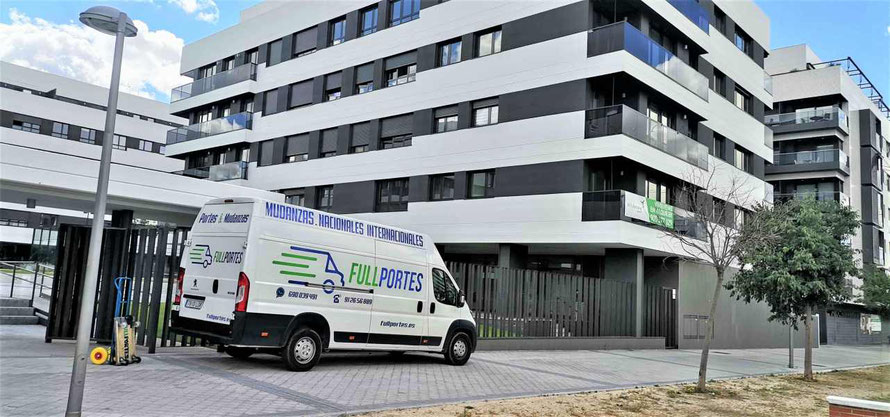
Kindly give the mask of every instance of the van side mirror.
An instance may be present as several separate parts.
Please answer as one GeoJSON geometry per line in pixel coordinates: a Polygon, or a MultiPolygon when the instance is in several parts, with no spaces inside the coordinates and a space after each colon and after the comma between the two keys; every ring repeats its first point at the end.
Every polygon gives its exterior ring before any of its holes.
{"type": "Polygon", "coordinates": [[[463,291],[461,289],[458,294],[458,298],[457,302],[456,307],[460,308],[464,306],[466,301],[465,295],[463,291]]]}

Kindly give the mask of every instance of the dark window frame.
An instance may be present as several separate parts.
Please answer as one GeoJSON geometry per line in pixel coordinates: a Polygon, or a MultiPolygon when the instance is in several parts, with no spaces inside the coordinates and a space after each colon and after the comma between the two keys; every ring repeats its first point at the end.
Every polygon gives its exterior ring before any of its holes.
{"type": "Polygon", "coordinates": [[[502,52],[502,42],[503,34],[501,26],[496,28],[493,28],[483,32],[478,33],[475,37],[474,54],[477,57],[482,57],[496,54],[502,52]],[[491,46],[491,51],[483,54],[482,43],[483,37],[487,36],[492,35],[491,46]]]}
{"type": "Polygon", "coordinates": [[[316,203],[316,209],[323,211],[329,211],[333,208],[334,200],[334,185],[328,185],[326,186],[321,186],[317,187],[316,203]]]}
{"type": "Polygon", "coordinates": [[[346,42],[346,17],[342,15],[342,17],[331,20],[329,24],[329,35],[328,46],[334,46],[346,42]]]}
{"type": "Polygon", "coordinates": [[[462,40],[460,38],[440,43],[437,47],[437,67],[443,67],[461,62],[462,58],[461,54],[462,46],[462,40]]]}
{"type": "Polygon", "coordinates": [[[378,26],[378,12],[379,14],[378,6],[375,4],[359,11],[358,33],[358,37],[361,37],[376,33],[378,26]],[[366,27],[367,20],[369,20],[374,27],[366,27]],[[366,20],[366,15],[370,13],[373,14],[372,18],[366,20]]]}
{"type": "Polygon", "coordinates": [[[496,185],[496,172],[493,168],[488,170],[482,170],[469,172],[467,175],[467,199],[475,199],[490,198],[494,197],[494,189],[496,185]],[[474,178],[478,175],[483,175],[484,177],[483,191],[481,195],[474,195],[474,178]]]}
{"type": "Polygon", "coordinates": [[[453,200],[455,196],[455,173],[450,173],[448,174],[439,174],[430,176],[429,191],[430,191],[429,200],[432,201],[444,201],[453,200]],[[449,190],[447,182],[450,177],[450,196],[447,195],[449,190]]]}
{"type": "Polygon", "coordinates": [[[386,212],[407,211],[409,199],[409,178],[393,178],[395,179],[378,180],[376,183],[376,189],[375,212],[386,212]],[[385,192],[387,191],[387,201],[383,201],[385,192]],[[397,198],[397,201],[392,201],[393,197],[397,198]]]}

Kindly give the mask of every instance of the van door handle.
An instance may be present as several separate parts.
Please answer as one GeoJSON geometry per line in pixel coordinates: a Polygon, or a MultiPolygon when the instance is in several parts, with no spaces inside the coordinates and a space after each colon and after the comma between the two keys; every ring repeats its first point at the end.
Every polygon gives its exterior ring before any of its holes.
{"type": "Polygon", "coordinates": [[[434,314],[435,313],[435,309],[436,305],[434,302],[431,302],[430,307],[430,314],[434,314]]]}
{"type": "Polygon", "coordinates": [[[417,304],[417,313],[421,313],[423,309],[423,303],[422,301],[418,301],[417,304]]]}

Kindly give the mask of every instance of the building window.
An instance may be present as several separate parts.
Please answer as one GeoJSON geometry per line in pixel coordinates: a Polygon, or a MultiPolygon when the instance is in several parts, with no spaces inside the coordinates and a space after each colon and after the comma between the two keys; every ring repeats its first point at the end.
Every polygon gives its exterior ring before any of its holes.
{"type": "Polygon", "coordinates": [[[69,125],[64,123],[57,122],[53,122],[52,135],[53,136],[58,138],[67,139],[68,137],[69,125]]]}
{"type": "Polygon", "coordinates": [[[260,143],[259,147],[259,151],[258,166],[266,166],[271,165],[275,163],[274,158],[274,140],[267,140],[260,143]]]}
{"type": "Polygon", "coordinates": [[[216,66],[217,65],[213,64],[202,68],[199,71],[199,78],[208,78],[216,74],[216,66]]]}
{"type": "Polygon", "coordinates": [[[304,134],[293,136],[287,138],[286,147],[286,162],[299,162],[308,160],[309,138],[309,134],[304,134]]]}
{"type": "Polygon", "coordinates": [[[124,136],[115,134],[113,137],[113,143],[112,145],[113,149],[124,150],[128,149],[127,148],[127,138],[124,136]]]}
{"type": "Polygon", "coordinates": [[[457,130],[458,122],[458,115],[451,115],[449,116],[437,117],[435,123],[435,129],[436,133],[440,133],[457,130]]]}
{"type": "Polygon", "coordinates": [[[397,68],[387,71],[386,77],[387,79],[387,87],[404,84],[415,81],[416,73],[416,64],[412,64],[397,68]]]}
{"type": "Polygon", "coordinates": [[[223,61],[223,71],[228,71],[234,69],[235,65],[235,59],[233,58],[228,58],[223,61]]]}
{"type": "Polygon", "coordinates": [[[726,97],[726,79],[725,75],[716,70],[715,69],[713,77],[713,90],[722,96],[726,97]]]}
{"type": "Polygon", "coordinates": [[[139,143],[139,149],[143,151],[149,152],[153,151],[152,150],[153,143],[149,141],[145,140],[140,140],[139,143]]]}
{"type": "Polygon", "coordinates": [[[84,143],[95,144],[96,142],[96,131],[92,129],[86,128],[81,128],[80,138],[79,141],[84,143]]]}
{"type": "Polygon", "coordinates": [[[439,66],[444,66],[460,62],[461,58],[461,46],[462,42],[459,40],[439,45],[439,66]]]}
{"type": "Polygon", "coordinates": [[[737,27],[735,35],[735,44],[738,49],[750,57],[752,54],[752,42],[751,38],[737,27]]]}
{"type": "Polygon", "coordinates": [[[370,122],[365,122],[352,125],[350,142],[349,153],[361,153],[369,151],[370,135],[370,122]]]}
{"type": "Polygon", "coordinates": [[[301,57],[312,53],[316,51],[317,41],[317,26],[302,31],[296,34],[296,39],[294,43],[294,57],[301,57]]]}
{"type": "Polygon", "coordinates": [[[655,200],[667,204],[669,204],[671,200],[670,199],[669,187],[664,183],[651,179],[647,178],[645,183],[646,187],[645,191],[646,193],[645,197],[649,199],[655,200]]]}
{"type": "Polygon", "coordinates": [[[409,134],[405,135],[401,135],[392,137],[382,138],[380,142],[380,149],[389,149],[410,146],[412,141],[412,136],[409,134]]]}
{"type": "Polygon", "coordinates": [[[329,46],[337,45],[345,41],[345,37],[346,21],[345,16],[341,18],[337,19],[330,22],[330,39],[329,46]]]}
{"type": "Polygon", "coordinates": [[[316,205],[317,209],[324,211],[330,211],[333,206],[333,200],[334,196],[333,191],[334,189],[332,184],[328,186],[324,186],[318,187],[317,192],[317,203],[316,205]]]}
{"type": "Polygon", "coordinates": [[[277,64],[283,61],[283,56],[284,54],[282,50],[283,43],[280,39],[270,43],[268,53],[267,66],[272,66],[277,64]]]}
{"type": "Polygon", "coordinates": [[[746,172],[750,172],[751,165],[750,161],[751,155],[747,151],[737,146],[734,150],[734,163],[735,167],[741,170],[746,172]]]}
{"type": "Polygon", "coordinates": [[[413,20],[419,18],[420,4],[420,0],[390,0],[390,26],[396,26],[413,20]]]}
{"type": "Polygon", "coordinates": [[[355,72],[355,94],[363,94],[374,90],[373,77],[373,63],[369,63],[356,67],[355,72]]]}
{"type": "Polygon", "coordinates": [[[751,113],[751,97],[745,92],[738,88],[736,88],[734,92],[734,97],[733,102],[735,106],[747,113],[751,113]]]}
{"type": "Polygon", "coordinates": [[[501,36],[502,32],[500,28],[486,33],[480,34],[477,39],[476,49],[478,58],[479,57],[485,56],[497,53],[501,51],[501,36]]]}
{"type": "Polygon", "coordinates": [[[714,132],[714,145],[712,155],[722,160],[726,161],[726,151],[725,153],[726,145],[726,139],[722,136],[714,132]]]}
{"type": "Polygon", "coordinates": [[[332,157],[337,155],[338,129],[333,127],[332,129],[328,129],[321,132],[321,138],[320,151],[319,155],[321,159],[322,158],[332,157]]]}
{"type": "Polygon", "coordinates": [[[285,202],[288,204],[305,207],[305,189],[301,188],[296,189],[288,190],[282,190],[285,195],[285,202]]]}
{"type": "Polygon", "coordinates": [[[408,178],[397,179],[378,181],[377,190],[377,198],[375,211],[380,212],[405,211],[408,209],[409,189],[409,182],[408,178]]]}
{"type": "Polygon", "coordinates": [[[473,103],[473,126],[484,126],[498,123],[498,117],[499,109],[497,99],[481,100],[480,102],[473,103]]]}
{"type": "Polygon", "coordinates": [[[32,133],[39,133],[39,124],[35,123],[28,122],[16,120],[14,120],[12,124],[12,129],[24,131],[32,133]]]}
{"type": "Polygon", "coordinates": [[[360,11],[360,18],[359,37],[368,35],[376,32],[377,28],[378,14],[378,9],[376,5],[360,11]]]}
{"type": "Polygon", "coordinates": [[[433,201],[450,200],[454,198],[454,181],[455,177],[454,174],[444,174],[440,175],[435,175],[430,177],[430,200],[433,201]]]}
{"type": "Polygon", "coordinates": [[[721,34],[726,34],[726,16],[724,12],[718,8],[719,7],[714,6],[715,26],[721,34]]]}
{"type": "Polygon", "coordinates": [[[470,173],[468,176],[468,183],[467,198],[481,198],[492,197],[493,195],[495,173],[492,169],[487,171],[482,171],[470,173]]]}
{"type": "Polygon", "coordinates": [[[263,115],[269,115],[274,114],[278,112],[278,89],[270,90],[265,92],[263,102],[263,115]]]}
{"type": "Polygon", "coordinates": [[[324,101],[333,101],[339,99],[341,96],[341,83],[342,77],[340,72],[325,75],[325,90],[324,101]]]}
{"type": "Polygon", "coordinates": [[[312,104],[313,80],[309,80],[297,83],[290,86],[290,97],[289,108],[293,108],[302,106],[312,104]]]}
{"type": "Polygon", "coordinates": [[[370,147],[366,144],[364,145],[352,145],[350,148],[349,153],[363,153],[368,151],[370,147]]]}

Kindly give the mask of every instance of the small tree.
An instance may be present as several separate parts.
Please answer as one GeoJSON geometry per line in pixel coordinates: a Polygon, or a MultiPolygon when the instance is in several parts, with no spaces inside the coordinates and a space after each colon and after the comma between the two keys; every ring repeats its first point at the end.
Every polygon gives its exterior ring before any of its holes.
{"type": "Polygon", "coordinates": [[[863,270],[863,283],[860,288],[862,295],[858,301],[883,315],[890,315],[890,277],[885,270],[870,266],[863,270]]]}
{"type": "Polygon", "coordinates": [[[689,258],[713,267],[716,273],[716,283],[710,305],[706,326],[706,334],[701,353],[697,391],[702,392],[706,391],[707,369],[717,306],[720,293],[723,288],[726,273],[738,260],[737,242],[740,234],[739,225],[744,218],[726,201],[743,206],[751,206],[751,191],[744,178],[734,175],[728,180],[717,177],[717,167],[705,173],[699,174],[691,173],[679,188],[675,199],[681,219],[675,220],[686,224],[667,232],[689,258]],[[714,196],[718,196],[724,200],[715,200],[714,196]]]}
{"type": "Polygon", "coordinates": [[[770,321],[777,320],[796,329],[798,320],[802,320],[805,328],[806,344],[804,364],[804,377],[812,381],[812,316],[814,309],[843,301],[849,296],[846,286],[846,276],[858,275],[853,249],[845,243],[854,233],[859,225],[858,214],[850,208],[833,201],[820,201],[807,199],[791,201],[771,207],[759,207],[755,212],[752,222],[743,229],[739,247],[740,259],[744,267],[727,286],[732,295],[747,302],[754,300],[766,302],[771,308],[770,321]]]}

